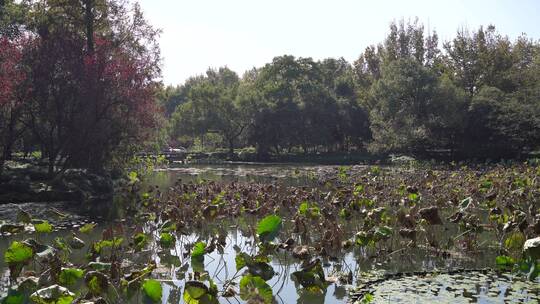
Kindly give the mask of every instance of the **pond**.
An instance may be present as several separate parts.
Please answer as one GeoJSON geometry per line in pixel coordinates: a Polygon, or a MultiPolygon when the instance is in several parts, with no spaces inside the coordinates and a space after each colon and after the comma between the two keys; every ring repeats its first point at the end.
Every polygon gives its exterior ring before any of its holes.
{"type": "Polygon", "coordinates": [[[175,164],[168,168],[162,169],[158,169],[148,182],[150,184],[155,184],[166,187],[173,185],[176,181],[180,179],[186,182],[203,180],[229,182],[262,183],[273,183],[277,182],[293,186],[313,185],[314,181],[319,177],[331,173],[337,166],[325,165],[306,165],[284,164],[246,163],[236,164],[233,163],[229,164],[213,165],[195,164],[191,165],[175,164]]]}
{"type": "MultiPolygon", "coordinates": [[[[80,215],[71,205],[58,205],[53,209],[37,204],[21,206],[35,217],[46,218],[58,229],[50,233],[29,232],[5,236],[0,239],[0,249],[3,253],[14,240],[21,241],[31,236],[43,244],[53,244],[57,238],[68,240],[75,234],[87,245],[100,242],[106,232],[113,232],[115,237],[122,238],[132,247],[137,233],[150,236],[143,250],[132,251],[119,262],[128,272],[137,270],[138,265],[148,265],[149,261],[157,262],[151,276],[163,285],[161,303],[185,303],[185,289],[188,282],[205,282],[207,290],[214,283],[219,293],[217,303],[246,303],[248,298],[238,292],[242,292],[238,281],[245,276],[246,268],[238,270],[238,256],[246,255],[251,258],[259,258],[266,247],[256,242],[259,209],[265,207],[262,203],[250,212],[248,201],[256,194],[269,200],[287,200],[294,194],[307,204],[307,214],[298,207],[298,213],[290,213],[290,207],[277,212],[283,220],[281,232],[272,242],[284,248],[289,241],[300,249],[305,248],[307,257],[295,250],[273,250],[264,257],[265,263],[256,264],[263,268],[248,267],[249,273],[268,270],[270,274],[261,273],[272,292],[275,303],[344,303],[369,297],[373,303],[431,303],[435,301],[443,303],[526,303],[538,301],[540,294],[538,278],[533,282],[495,268],[495,261],[500,252],[490,246],[500,241],[493,233],[479,233],[464,240],[460,226],[445,221],[444,225],[423,226],[422,235],[428,244],[437,241],[440,245],[428,246],[422,240],[406,243],[400,235],[392,233],[371,241],[370,246],[357,246],[360,232],[365,231],[367,214],[361,212],[324,225],[321,218],[332,213],[321,203],[334,191],[343,191],[350,184],[355,191],[359,189],[356,181],[363,181],[366,185],[365,196],[368,197],[366,176],[373,180],[382,175],[380,168],[303,165],[228,164],[216,165],[179,166],[158,170],[140,186],[135,187],[142,203],[141,208],[146,210],[142,218],[139,210],[121,210],[110,213],[122,215],[122,219],[97,219],[87,215],[80,215]],[[174,218],[159,202],[182,201],[187,204],[191,199],[185,196],[190,193],[199,193],[198,200],[208,200],[202,213],[205,219],[191,222],[190,215],[181,210],[182,220],[175,221],[174,229],[169,229],[167,225],[174,218]],[[318,286],[304,282],[301,276],[313,261],[319,263],[324,273],[324,285],[318,286]],[[333,247],[331,239],[321,248],[329,229],[326,225],[339,225],[338,245],[333,247]],[[202,260],[193,259],[193,252],[201,241],[206,248],[202,260]],[[241,200],[246,207],[235,211],[222,201],[241,200]],[[469,251],[462,251],[450,242],[466,246],[466,241],[482,244],[469,251]],[[93,230],[83,233],[77,229],[90,220],[98,223],[93,230]],[[173,235],[175,241],[169,246],[163,246],[163,233],[173,235]],[[206,208],[215,206],[229,211],[215,211],[218,215],[206,216],[206,208]],[[233,294],[223,296],[229,289],[233,294]],[[298,223],[303,223],[304,228],[298,228],[298,223]],[[217,244],[217,249],[207,250],[217,244]],[[345,245],[352,238],[353,244],[345,245]],[[185,224],[185,229],[176,227],[185,224]]],[[[86,265],[90,250],[69,250],[67,260],[73,265],[86,265]]],[[[2,292],[8,292],[9,270],[2,260],[2,292]]],[[[128,300],[115,299],[119,302],[139,303],[147,300],[140,292],[128,300]]],[[[441,210],[441,218],[452,216],[455,210],[441,210]]],[[[5,219],[13,219],[13,215],[0,209],[5,219]]],[[[394,186],[395,181],[383,178],[382,183],[394,186]]],[[[381,223],[394,223],[396,219],[383,219],[381,223]]],[[[476,214],[488,216],[479,207],[476,214]]],[[[425,194],[426,199],[439,199],[425,194]]],[[[33,265],[36,272],[43,268],[33,265]]],[[[262,293],[262,288],[255,288],[257,293],[262,293]]]]}

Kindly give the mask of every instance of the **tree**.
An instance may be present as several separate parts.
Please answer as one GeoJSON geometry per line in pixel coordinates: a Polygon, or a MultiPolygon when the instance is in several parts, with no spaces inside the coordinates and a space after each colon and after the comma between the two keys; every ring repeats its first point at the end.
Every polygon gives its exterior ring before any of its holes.
{"type": "Polygon", "coordinates": [[[424,38],[424,27],[417,18],[413,21],[405,22],[404,18],[397,24],[395,21],[390,24],[390,32],[381,47],[382,55],[383,59],[388,62],[400,59],[406,59],[411,58],[420,63],[424,63],[426,59],[426,49],[428,49],[428,55],[433,56],[435,44],[433,46],[433,36],[428,37],[427,44],[424,38]]]}
{"type": "Polygon", "coordinates": [[[465,29],[458,31],[457,36],[451,42],[447,42],[443,45],[447,53],[446,60],[449,71],[448,75],[455,75],[455,82],[468,92],[471,99],[483,85],[497,87],[507,92],[511,91],[515,88],[506,76],[512,65],[511,44],[507,37],[504,37],[496,33],[495,27],[490,25],[485,31],[481,26],[477,32],[472,35],[465,29]]]}
{"type": "Polygon", "coordinates": [[[19,1],[17,2],[13,0],[0,0],[0,37],[11,39],[15,38],[20,36],[21,32],[21,26],[24,22],[28,10],[26,1],[19,1]]]}
{"type": "Polygon", "coordinates": [[[1,174],[4,162],[11,158],[12,150],[13,145],[21,134],[23,129],[20,122],[22,112],[23,98],[26,92],[22,89],[22,84],[26,79],[26,74],[21,62],[23,54],[23,50],[26,40],[22,38],[14,40],[0,36],[0,149],[0,174],[1,174]]]}
{"type": "Polygon", "coordinates": [[[525,150],[532,150],[538,147],[540,127],[540,101],[539,103],[538,84],[534,90],[525,89],[514,94],[507,94],[495,87],[483,87],[473,99],[469,109],[468,135],[465,139],[466,145],[464,150],[468,156],[477,156],[497,158],[519,158],[525,150]]]}
{"type": "Polygon", "coordinates": [[[437,141],[449,142],[450,138],[440,138],[445,134],[445,130],[459,126],[459,119],[454,117],[460,110],[460,102],[459,93],[446,81],[441,84],[434,73],[413,59],[400,59],[391,62],[383,68],[383,73],[381,79],[375,83],[372,89],[373,107],[370,112],[373,141],[371,145],[371,150],[384,153],[395,152],[420,154],[431,148],[437,147],[437,141]]]}
{"type": "Polygon", "coordinates": [[[321,62],[321,68],[326,88],[331,96],[333,105],[330,113],[325,114],[332,119],[327,126],[330,130],[331,134],[331,144],[338,145],[342,151],[348,151],[351,146],[362,147],[364,143],[372,137],[369,128],[369,119],[368,114],[364,106],[359,103],[359,98],[358,89],[355,83],[355,77],[353,67],[342,58],[337,60],[333,59],[326,59],[321,62]]]}
{"type": "Polygon", "coordinates": [[[195,82],[191,81],[185,104],[181,104],[173,115],[173,119],[175,123],[175,135],[203,136],[209,132],[215,132],[221,135],[227,144],[231,158],[234,154],[235,143],[242,134],[247,125],[243,112],[237,101],[238,89],[240,83],[237,74],[225,67],[217,70],[208,69],[206,77],[200,78],[195,82]]]}
{"type": "Polygon", "coordinates": [[[224,140],[231,151],[233,146],[244,139],[245,143],[256,147],[259,159],[266,159],[272,154],[362,150],[368,140],[370,150],[383,153],[412,153],[422,157],[435,152],[440,155],[448,153],[452,157],[513,157],[538,148],[539,74],[540,45],[523,35],[514,42],[496,32],[495,26],[481,27],[472,34],[462,28],[453,40],[444,43],[444,49],[439,49],[439,39],[436,31],[426,32],[423,25],[416,20],[406,22],[402,20],[390,24],[388,35],[382,44],[368,46],[352,66],[342,58],[317,61],[285,55],[276,57],[263,67],[246,72],[240,80],[210,69],[207,75],[192,79],[176,89],[167,89],[163,104],[170,109],[177,107],[172,119],[178,122],[180,134],[202,137],[210,132],[218,133],[224,140]]]}
{"type": "Polygon", "coordinates": [[[146,23],[137,4],[128,11],[123,1],[106,0],[84,1],[36,1],[32,7],[32,19],[28,21],[28,28],[37,32],[38,41],[33,48],[29,49],[25,64],[30,68],[29,77],[33,92],[26,109],[26,122],[36,137],[49,161],[49,172],[52,176],[70,167],[80,167],[100,171],[114,159],[130,153],[134,143],[148,138],[148,133],[157,121],[158,110],[155,104],[156,79],[159,75],[159,52],[156,41],[158,32],[146,23]]]}

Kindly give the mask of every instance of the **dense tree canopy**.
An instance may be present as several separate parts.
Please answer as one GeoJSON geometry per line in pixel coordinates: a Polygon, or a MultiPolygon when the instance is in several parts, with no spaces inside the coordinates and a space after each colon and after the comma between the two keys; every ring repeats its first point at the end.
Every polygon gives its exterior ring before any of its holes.
{"type": "Polygon", "coordinates": [[[176,92],[163,100],[165,108],[176,111],[172,118],[178,134],[202,137],[210,131],[220,133],[224,146],[234,147],[223,128],[218,127],[232,112],[242,128],[240,132],[233,132],[238,145],[255,147],[260,158],[273,154],[295,151],[308,152],[355,151],[369,150],[376,153],[408,153],[423,157],[439,155],[454,158],[512,158],[539,149],[540,119],[539,77],[540,44],[522,35],[513,41],[497,32],[494,26],[482,27],[472,33],[465,29],[458,30],[455,39],[439,44],[437,32],[427,33],[419,20],[408,22],[403,21],[390,23],[389,35],[378,45],[368,46],[352,65],[343,59],[327,59],[316,62],[310,58],[279,57],[262,67],[248,72],[240,79],[235,79],[234,92],[222,89],[223,85],[209,80],[210,76],[192,78],[183,86],[167,89],[176,92]],[[193,87],[202,84],[207,93],[194,99],[193,87]],[[234,112],[221,111],[224,100],[234,112]]]}
{"type": "Polygon", "coordinates": [[[136,142],[144,141],[157,127],[159,111],[155,101],[156,81],[160,74],[159,63],[160,58],[156,38],[159,32],[147,24],[138,5],[129,6],[125,1],[107,0],[35,0],[18,3],[9,0],[2,7],[0,39],[3,46],[0,52],[0,84],[2,88],[2,123],[0,129],[4,139],[1,143],[4,149],[3,160],[9,158],[16,140],[25,150],[34,145],[48,159],[49,173],[53,175],[71,167],[86,168],[98,171],[129,152],[136,142]]]}
{"type": "Polygon", "coordinates": [[[160,74],[160,56],[156,38],[160,33],[146,22],[138,5],[118,0],[6,0],[0,2],[0,141],[2,162],[10,158],[14,149],[26,151],[39,150],[48,161],[51,175],[72,167],[83,167],[98,171],[141,148],[140,142],[155,141],[167,130],[170,145],[203,146],[209,141],[228,150],[232,157],[235,148],[254,147],[260,160],[283,153],[368,152],[383,154],[405,153],[423,156],[445,155],[451,158],[513,158],[540,149],[540,44],[524,35],[513,41],[497,32],[494,26],[482,27],[473,32],[461,28],[453,39],[440,43],[436,32],[427,32],[418,20],[391,22],[387,37],[379,44],[368,46],[352,65],[342,58],[317,60],[286,55],[277,57],[262,67],[250,70],[240,77],[227,67],[212,69],[175,87],[163,87],[158,81],[160,74]],[[162,124],[161,108],[166,121],[162,124]]]}

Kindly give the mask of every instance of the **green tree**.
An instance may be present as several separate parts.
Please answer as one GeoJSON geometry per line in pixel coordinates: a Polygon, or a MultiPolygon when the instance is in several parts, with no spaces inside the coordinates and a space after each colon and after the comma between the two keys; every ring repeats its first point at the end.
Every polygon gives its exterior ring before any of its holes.
{"type": "Polygon", "coordinates": [[[444,142],[451,142],[450,138],[441,138],[446,134],[451,134],[460,123],[459,114],[461,99],[457,90],[447,81],[440,82],[434,73],[414,59],[398,59],[383,67],[382,78],[376,82],[372,89],[373,107],[370,112],[373,141],[370,146],[373,151],[382,152],[421,153],[444,142]]]}
{"type": "Polygon", "coordinates": [[[191,82],[187,95],[186,102],[177,107],[176,111],[173,115],[175,133],[176,135],[201,136],[201,137],[210,132],[214,132],[220,134],[226,142],[231,158],[234,153],[235,142],[242,134],[247,125],[247,123],[244,113],[237,100],[238,89],[240,82],[238,76],[234,72],[227,68],[221,68],[217,70],[208,69],[206,77],[198,79],[195,83],[191,82]]]}

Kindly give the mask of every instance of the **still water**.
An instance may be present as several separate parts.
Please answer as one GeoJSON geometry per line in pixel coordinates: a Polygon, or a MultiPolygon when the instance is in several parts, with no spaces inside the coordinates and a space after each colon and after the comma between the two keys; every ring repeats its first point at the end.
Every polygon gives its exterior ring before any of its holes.
{"type": "MultiPolygon", "coordinates": [[[[403,272],[444,270],[459,268],[481,268],[492,266],[496,253],[487,251],[479,253],[473,257],[465,257],[458,259],[447,259],[422,248],[410,250],[404,255],[397,253],[380,257],[375,250],[357,248],[349,252],[335,253],[332,258],[323,260],[325,275],[336,279],[337,283],[332,284],[322,293],[311,293],[303,290],[290,274],[300,269],[300,263],[288,254],[280,253],[273,255],[270,263],[276,274],[267,284],[271,285],[276,303],[347,303],[350,289],[364,281],[366,277],[403,272]],[[339,279],[351,276],[353,281],[339,283],[339,279]]],[[[158,250],[159,246],[150,246],[155,249],[145,253],[160,265],[153,273],[162,281],[163,291],[162,303],[183,303],[184,284],[194,270],[201,271],[201,266],[222,291],[224,282],[238,276],[235,265],[235,257],[238,251],[254,252],[255,246],[247,231],[257,224],[255,219],[243,218],[212,223],[189,235],[179,235],[175,247],[167,251],[158,250]],[[202,265],[192,265],[184,245],[224,232],[228,237],[222,254],[216,251],[206,256],[202,265]]],[[[471,272],[457,275],[419,276],[403,277],[382,282],[372,292],[375,303],[435,303],[504,303],[537,303],[540,294],[538,282],[532,283],[509,276],[500,276],[494,273],[482,274],[471,272]]],[[[242,164],[232,165],[213,165],[179,166],[158,170],[145,182],[145,186],[156,185],[164,191],[179,180],[183,182],[206,180],[229,182],[281,183],[297,186],[318,186],[319,178],[337,170],[335,166],[311,166],[242,164]]],[[[12,240],[21,240],[33,236],[43,243],[50,243],[56,236],[65,237],[71,234],[70,230],[90,221],[98,222],[98,226],[92,233],[80,236],[87,244],[100,239],[102,230],[113,223],[117,225],[120,219],[113,220],[78,214],[78,210],[72,206],[60,204],[54,207],[71,216],[66,219],[51,220],[59,230],[47,235],[23,234],[0,237],[0,251],[4,252],[12,240]]],[[[50,209],[50,205],[30,204],[21,207],[49,219],[55,215],[47,214],[50,209]]],[[[2,259],[0,266],[2,273],[1,288],[4,293],[7,286],[8,270],[2,259]]],[[[14,217],[9,211],[13,206],[0,206],[0,214],[5,220],[14,217]]],[[[85,251],[73,251],[71,261],[76,263],[85,259],[85,251]]],[[[245,303],[237,296],[228,298],[220,297],[219,303],[245,303]]],[[[135,298],[131,302],[138,303],[141,299],[135,298]]],[[[138,223],[144,228],[148,224],[138,223]]]]}

